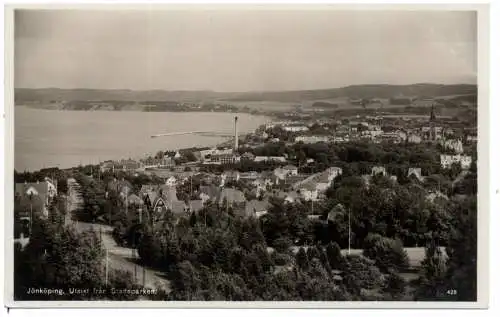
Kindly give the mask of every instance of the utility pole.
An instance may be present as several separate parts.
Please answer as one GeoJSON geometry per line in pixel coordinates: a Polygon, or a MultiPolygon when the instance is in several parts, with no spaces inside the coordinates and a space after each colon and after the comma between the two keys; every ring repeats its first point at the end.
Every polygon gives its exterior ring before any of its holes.
{"type": "Polygon", "coordinates": [[[105,252],[106,256],[105,261],[105,284],[107,287],[108,283],[108,251],[106,248],[105,252]]]}
{"type": "Polygon", "coordinates": [[[350,256],[351,252],[351,210],[349,207],[348,216],[348,253],[350,256]]]}
{"type": "Polygon", "coordinates": [[[135,244],[136,232],[134,232],[133,239],[133,248],[131,249],[132,251],[132,257],[134,260],[134,283],[138,282],[137,281],[137,266],[136,259],[137,261],[136,252],[136,246],[135,244]]]}
{"type": "Polygon", "coordinates": [[[29,235],[31,239],[32,233],[32,227],[33,217],[32,202],[30,202],[30,231],[29,235]]]}

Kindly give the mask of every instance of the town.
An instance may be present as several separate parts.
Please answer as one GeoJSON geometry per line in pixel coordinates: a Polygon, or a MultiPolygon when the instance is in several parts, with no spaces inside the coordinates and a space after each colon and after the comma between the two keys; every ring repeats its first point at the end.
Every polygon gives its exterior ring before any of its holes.
{"type": "Polygon", "coordinates": [[[238,135],[238,119],[235,115],[233,138],[213,148],[160,149],[156,155],[139,159],[108,160],[96,165],[80,166],[68,169],[48,168],[33,173],[15,171],[15,237],[19,252],[34,238],[42,239],[34,230],[50,230],[37,223],[39,218],[81,229],[93,227],[97,238],[106,250],[105,284],[118,283],[154,288],[161,282],[165,288],[154,299],[195,300],[288,300],[292,298],[312,300],[471,300],[476,294],[474,282],[450,286],[446,269],[473,270],[472,266],[454,267],[451,263],[469,257],[456,230],[470,230],[459,222],[476,216],[477,172],[477,126],[474,107],[467,108],[473,115],[459,118],[439,115],[442,104],[429,98],[415,101],[428,113],[393,113],[389,111],[366,114],[360,108],[357,114],[340,116],[334,111],[305,112],[300,109],[281,114],[252,133],[238,135]],[[293,286],[278,282],[286,277],[293,286]]]}

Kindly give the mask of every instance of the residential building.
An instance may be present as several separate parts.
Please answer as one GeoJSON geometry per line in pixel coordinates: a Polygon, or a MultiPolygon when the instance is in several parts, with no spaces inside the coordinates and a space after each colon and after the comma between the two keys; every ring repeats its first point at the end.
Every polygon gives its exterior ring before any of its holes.
{"type": "Polygon", "coordinates": [[[203,200],[190,200],[187,204],[188,211],[191,212],[197,212],[203,209],[204,205],[203,200]]]}
{"type": "Polygon", "coordinates": [[[465,170],[470,168],[472,163],[472,159],[471,156],[463,155],[457,154],[459,155],[447,155],[442,154],[440,157],[441,167],[444,168],[451,168],[451,166],[455,163],[456,163],[460,164],[461,168],[465,170]]]}
{"type": "Polygon", "coordinates": [[[467,142],[472,142],[474,143],[478,141],[477,135],[468,135],[466,138],[467,142]]]}
{"type": "Polygon", "coordinates": [[[138,196],[135,194],[130,194],[127,198],[127,202],[129,206],[140,206],[144,205],[144,201],[138,196]]]}
{"type": "Polygon", "coordinates": [[[114,178],[112,181],[108,182],[106,189],[107,193],[110,194],[114,194],[124,198],[128,196],[130,192],[132,192],[133,188],[132,184],[128,181],[122,178],[121,180],[114,178]]]}
{"type": "Polygon", "coordinates": [[[134,171],[140,168],[141,168],[142,164],[139,162],[129,159],[127,160],[121,160],[118,165],[118,166],[115,166],[115,171],[119,166],[124,171],[134,171]]]}
{"type": "Polygon", "coordinates": [[[168,209],[166,201],[164,197],[158,195],[158,196],[155,197],[151,204],[152,211],[154,212],[154,218],[156,218],[160,215],[165,213],[168,209]]]}
{"type": "Polygon", "coordinates": [[[189,206],[183,201],[170,201],[167,206],[167,210],[169,210],[174,216],[179,217],[185,216],[189,214],[189,206]]]}
{"type": "Polygon", "coordinates": [[[320,136],[314,135],[312,136],[299,136],[295,137],[295,142],[302,142],[308,144],[323,142],[329,142],[329,137],[327,136],[320,136]]]}
{"type": "Polygon", "coordinates": [[[378,130],[365,130],[361,132],[362,137],[363,136],[367,136],[373,138],[377,137],[383,134],[383,132],[384,131],[376,129],[378,130]]]}
{"type": "Polygon", "coordinates": [[[221,179],[220,185],[221,187],[226,185],[227,183],[232,182],[236,182],[240,180],[240,173],[237,171],[226,171],[222,173],[220,177],[221,179]]]}
{"type": "Polygon", "coordinates": [[[291,165],[287,165],[281,168],[276,168],[274,171],[274,175],[279,179],[283,180],[288,177],[293,176],[297,176],[298,174],[298,168],[295,166],[291,165]]]}
{"type": "Polygon", "coordinates": [[[171,176],[166,179],[165,184],[166,185],[170,187],[175,187],[177,185],[177,181],[176,177],[172,176],[171,176]]]}
{"type": "Polygon", "coordinates": [[[314,201],[318,200],[318,191],[316,187],[316,184],[305,184],[299,188],[299,192],[303,200],[304,199],[306,201],[314,201]]]}
{"type": "Polygon", "coordinates": [[[415,177],[420,181],[423,181],[424,179],[421,173],[421,168],[409,168],[407,176],[409,177],[413,175],[415,177]]]}
{"type": "Polygon", "coordinates": [[[457,154],[459,154],[463,153],[463,145],[461,140],[457,139],[450,139],[442,142],[441,145],[446,149],[447,149],[451,150],[457,154]]]}
{"type": "Polygon", "coordinates": [[[288,172],[282,168],[280,167],[278,168],[276,168],[273,172],[276,177],[281,180],[285,180],[288,174],[288,172]]]}
{"type": "Polygon", "coordinates": [[[293,203],[299,200],[300,197],[297,191],[290,191],[286,192],[284,191],[280,191],[274,195],[275,197],[283,199],[285,203],[293,203]]]}
{"type": "Polygon", "coordinates": [[[275,185],[278,184],[279,179],[277,177],[275,178],[269,176],[261,175],[260,177],[253,181],[251,183],[252,186],[257,189],[257,194],[258,196],[262,194],[272,188],[274,184],[275,185]]]}
{"type": "Polygon", "coordinates": [[[420,144],[422,142],[422,138],[419,135],[415,134],[410,134],[409,136],[408,134],[407,142],[409,143],[420,144]]]}
{"type": "Polygon", "coordinates": [[[246,172],[240,173],[240,179],[247,180],[255,180],[259,177],[259,173],[255,171],[249,171],[251,172],[246,172]]]}
{"type": "Polygon", "coordinates": [[[286,126],[282,127],[283,130],[289,132],[304,132],[309,130],[310,129],[306,126],[286,126]]]}
{"type": "Polygon", "coordinates": [[[245,160],[252,161],[255,159],[255,155],[249,152],[245,152],[241,157],[241,160],[245,160]]]}
{"type": "Polygon", "coordinates": [[[199,191],[199,196],[201,200],[205,203],[210,200],[214,201],[218,201],[217,200],[220,195],[220,191],[221,192],[220,188],[214,185],[201,185],[199,191]]]}
{"type": "Polygon", "coordinates": [[[282,156],[256,156],[254,160],[256,162],[281,162],[285,163],[286,162],[286,158],[282,156]]]}
{"type": "Polygon", "coordinates": [[[101,173],[107,172],[109,171],[113,171],[115,163],[112,161],[105,161],[100,164],[100,169],[101,173]]]}
{"type": "Polygon", "coordinates": [[[25,211],[20,215],[20,219],[24,218],[29,221],[32,211],[36,210],[41,212],[44,217],[48,216],[50,202],[57,196],[57,184],[48,178],[45,178],[45,181],[33,183],[15,183],[15,202],[25,211]]]}
{"type": "Polygon", "coordinates": [[[428,201],[432,203],[433,203],[437,200],[435,199],[444,200],[449,200],[449,198],[444,194],[439,191],[433,191],[435,192],[431,192],[424,198],[428,201]]]}
{"type": "Polygon", "coordinates": [[[379,166],[374,166],[373,168],[372,166],[371,176],[373,176],[377,175],[382,174],[382,176],[386,176],[387,174],[385,167],[379,166]]]}
{"type": "Polygon", "coordinates": [[[339,176],[342,175],[342,168],[338,167],[331,167],[327,169],[323,172],[327,173],[328,177],[328,179],[330,182],[332,181],[339,176]]]}
{"type": "Polygon", "coordinates": [[[232,188],[223,188],[220,193],[220,195],[218,199],[218,203],[222,205],[225,201],[226,202],[231,206],[241,204],[246,202],[246,199],[243,193],[239,190],[232,188]]]}
{"type": "Polygon", "coordinates": [[[262,200],[252,199],[254,200],[247,201],[245,205],[245,215],[249,217],[254,217],[259,218],[264,215],[268,213],[268,209],[272,206],[271,205],[267,200],[262,200]]]}

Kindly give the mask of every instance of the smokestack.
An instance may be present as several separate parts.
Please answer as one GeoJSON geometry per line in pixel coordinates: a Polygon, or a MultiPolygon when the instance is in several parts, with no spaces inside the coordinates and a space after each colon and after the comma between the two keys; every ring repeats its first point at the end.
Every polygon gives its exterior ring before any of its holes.
{"type": "Polygon", "coordinates": [[[235,116],[234,123],[234,138],[235,136],[234,150],[237,151],[238,149],[238,118],[239,117],[235,116]]]}

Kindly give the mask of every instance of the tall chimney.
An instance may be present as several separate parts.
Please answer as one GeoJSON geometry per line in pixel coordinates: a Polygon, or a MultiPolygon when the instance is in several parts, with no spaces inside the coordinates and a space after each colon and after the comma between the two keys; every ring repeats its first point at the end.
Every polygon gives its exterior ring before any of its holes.
{"type": "Polygon", "coordinates": [[[239,117],[235,116],[234,123],[234,139],[235,137],[234,149],[235,153],[238,149],[238,118],[239,117]]]}

